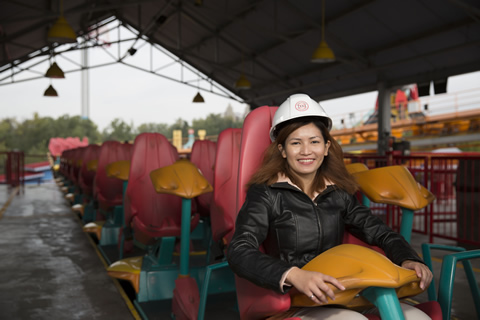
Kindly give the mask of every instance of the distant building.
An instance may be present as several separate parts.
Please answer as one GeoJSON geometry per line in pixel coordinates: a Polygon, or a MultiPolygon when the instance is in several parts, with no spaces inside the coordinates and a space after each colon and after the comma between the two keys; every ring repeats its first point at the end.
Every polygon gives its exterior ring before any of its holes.
{"type": "Polygon", "coordinates": [[[232,104],[228,104],[228,105],[223,115],[224,118],[231,118],[235,119],[235,114],[231,105],[232,104]]]}
{"type": "Polygon", "coordinates": [[[231,118],[236,122],[243,121],[247,115],[250,111],[250,106],[248,105],[246,105],[245,109],[242,115],[234,112],[233,108],[230,103],[223,114],[224,119],[225,118],[231,118]]]}

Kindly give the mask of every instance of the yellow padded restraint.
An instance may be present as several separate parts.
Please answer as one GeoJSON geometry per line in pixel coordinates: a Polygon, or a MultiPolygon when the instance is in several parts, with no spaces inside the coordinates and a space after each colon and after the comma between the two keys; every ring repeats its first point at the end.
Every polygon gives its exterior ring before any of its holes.
{"type": "Polygon", "coordinates": [[[361,172],[369,170],[367,166],[365,164],[361,163],[351,163],[346,165],[347,171],[351,174],[358,173],[356,172],[361,172]]]}
{"type": "Polygon", "coordinates": [[[98,159],[94,159],[87,162],[87,171],[96,171],[98,166],[98,159]]]}
{"type": "MultiPolygon", "coordinates": [[[[399,298],[417,295],[423,291],[419,286],[420,279],[416,275],[415,271],[403,268],[394,264],[385,256],[373,250],[366,247],[352,244],[343,244],[332,248],[324,252],[313,259],[302,268],[303,270],[316,271],[336,278],[346,288],[343,292],[332,285],[328,284],[335,293],[335,301],[329,300],[328,304],[332,304],[343,305],[352,308],[371,305],[370,301],[358,294],[365,288],[374,286],[378,287],[395,288],[399,298]]],[[[300,306],[302,307],[319,306],[303,293],[292,294],[292,306],[300,306]]]]}
{"type": "Polygon", "coordinates": [[[107,268],[107,272],[110,277],[119,279],[124,280],[130,281],[136,293],[140,292],[139,291],[139,286],[140,274],[143,261],[143,257],[131,257],[115,262],[107,268]]]}
{"type": "Polygon", "coordinates": [[[126,160],[122,160],[120,161],[112,162],[106,166],[106,173],[108,177],[112,178],[116,178],[125,181],[127,181],[129,177],[130,165],[131,165],[130,161],[126,160]]]}
{"type": "Polygon", "coordinates": [[[155,188],[156,192],[176,195],[186,199],[190,199],[205,193],[212,192],[213,188],[205,177],[201,174],[199,170],[194,164],[187,160],[179,160],[171,165],[154,170],[150,173],[150,177],[155,188]]]}
{"type": "Polygon", "coordinates": [[[388,166],[354,173],[353,175],[359,184],[362,192],[372,201],[376,203],[381,203],[395,205],[415,211],[423,208],[435,200],[435,196],[429,191],[418,183],[415,180],[406,167],[400,166],[388,166]]]}

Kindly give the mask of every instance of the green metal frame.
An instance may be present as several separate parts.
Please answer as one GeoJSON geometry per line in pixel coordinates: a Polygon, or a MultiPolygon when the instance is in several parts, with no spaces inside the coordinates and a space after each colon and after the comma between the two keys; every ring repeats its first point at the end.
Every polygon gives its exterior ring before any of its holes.
{"type": "Polygon", "coordinates": [[[376,306],[380,312],[380,316],[382,320],[405,320],[403,312],[400,306],[400,303],[396,293],[395,289],[391,288],[375,287],[370,287],[363,290],[361,294],[376,306]]]}
{"type": "Polygon", "coordinates": [[[406,208],[401,208],[402,214],[401,224],[399,233],[403,236],[408,243],[410,243],[411,239],[413,224],[414,211],[406,208]]]}
{"type": "Polygon", "coordinates": [[[227,261],[223,261],[218,263],[206,266],[206,270],[205,275],[201,289],[200,296],[198,316],[197,320],[204,320],[207,300],[209,294],[220,292],[234,292],[236,291],[234,275],[232,270],[230,269],[227,261]],[[217,283],[217,288],[210,286],[211,282],[217,283]],[[214,276],[212,272],[217,270],[221,271],[214,273],[217,277],[213,279],[214,276]],[[222,285],[221,289],[218,288],[218,284],[222,285]]]}
{"type": "Polygon", "coordinates": [[[470,288],[477,314],[477,318],[480,319],[480,292],[470,260],[480,258],[480,250],[472,250],[468,251],[464,248],[460,247],[425,243],[422,246],[422,252],[424,257],[424,261],[433,273],[433,267],[431,255],[431,250],[436,249],[450,251],[454,251],[456,252],[444,256],[440,275],[438,294],[438,299],[436,294],[434,281],[433,280],[428,290],[429,300],[438,301],[441,307],[444,320],[450,320],[452,303],[453,288],[457,263],[461,261],[463,264],[465,272],[470,288]]]}
{"type": "Polygon", "coordinates": [[[180,261],[178,266],[173,260],[173,255],[175,243],[175,237],[162,237],[156,245],[147,247],[147,253],[143,259],[140,277],[139,293],[137,295],[137,299],[138,303],[156,300],[172,299],[175,286],[175,280],[180,276],[184,277],[189,276],[195,279],[200,288],[209,294],[234,291],[234,279],[233,272],[228,268],[212,275],[211,271],[216,268],[211,268],[205,264],[194,267],[190,266],[190,243],[191,235],[190,231],[191,217],[191,199],[182,198],[182,224],[180,248],[180,261]]]}

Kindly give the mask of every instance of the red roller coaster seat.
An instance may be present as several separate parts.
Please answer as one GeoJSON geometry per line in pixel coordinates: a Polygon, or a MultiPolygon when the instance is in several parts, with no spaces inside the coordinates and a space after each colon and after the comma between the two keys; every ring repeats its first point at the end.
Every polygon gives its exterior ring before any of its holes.
{"type": "Polygon", "coordinates": [[[107,211],[112,207],[122,205],[123,197],[123,181],[115,178],[111,178],[107,176],[106,168],[108,164],[118,161],[126,160],[130,161],[133,147],[132,144],[126,143],[122,143],[118,141],[107,141],[102,144],[100,151],[100,154],[98,159],[97,170],[95,181],[95,195],[99,203],[100,208],[107,211]]]}
{"type": "Polygon", "coordinates": [[[181,229],[181,198],[173,195],[157,193],[154,188],[150,176],[150,172],[159,168],[171,165],[179,159],[177,151],[166,138],[166,137],[158,133],[142,133],[136,137],[133,147],[127,190],[127,195],[130,202],[130,211],[135,237],[139,241],[147,245],[155,242],[154,238],[158,238],[166,236],[179,236],[181,229]]]}
{"type": "Polygon", "coordinates": [[[228,243],[233,234],[236,216],[237,214],[235,205],[236,201],[236,195],[238,168],[238,164],[241,136],[241,129],[228,128],[224,130],[219,134],[217,142],[216,157],[214,175],[214,185],[213,200],[210,213],[211,221],[212,236],[214,241],[218,242],[225,238],[224,244],[228,243]]]}
{"type": "MultiPolygon", "coordinates": [[[[241,144],[239,164],[236,210],[237,214],[243,204],[246,196],[246,184],[262,162],[263,157],[263,153],[270,143],[269,132],[274,114],[278,107],[273,107],[264,106],[256,109],[251,112],[244,121],[241,144]]],[[[236,276],[237,297],[241,320],[254,320],[265,319],[276,314],[287,311],[290,307],[290,296],[287,294],[283,295],[270,290],[259,287],[245,279],[236,276]]],[[[429,302],[422,304],[416,306],[427,313],[433,319],[441,319],[441,311],[438,315],[439,305],[435,302],[429,302]]],[[[350,235],[346,235],[343,242],[366,245],[362,241],[350,235]]],[[[366,315],[370,319],[380,319],[375,315],[366,315]]],[[[378,251],[383,252],[378,248],[373,248],[378,251]]]]}
{"type": "Polygon", "coordinates": [[[69,174],[69,178],[73,185],[77,186],[78,187],[79,186],[79,182],[78,177],[79,179],[80,166],[80,162],[85,151],[87,147],[79,147],[74,149],[73,149],[72,153],[69,154],[69,161],[68,159],[69,167],[68,166],[69,174]]]}
{"type": "MultiPolygon", "coordinates": [[[[244,202],[246,194],[246,184],[262,162],[264,150],[270,145],[269,130],[277,107],[269,107],[265,106],[252,110],[244,122],[242,133],[237,186],[236,212],[237,214],[244,202]]],[[[237,297],[241,320],[263,319],[281,312],[287,311],[290,307],[290,299],[289,295],[282,295],[274,292],[274,291],[259,287],[244,279],[236,276],[237,297]]]]}
{"type": "Polygon", "coordinates": [[[95,144],[91,144],[84,148],[82,155],[82,160],[81,165],[79,170],[78,183],[83,194],[90,196],[93,196],[94,184],[96,173],[97,172],[88,170],[87,165],[89,161],[94,160],[98,160],[100,152],[100,146],[95,144]]]}
{"type": "MultiPolygon", "coordinates": [[[[214,187],[214,169],[215,163],[216,143],[212,141],[208,140],[196,140],[193,145],[190,157],[190,161],[197,166],[197,167],[210,184],[210,185],[214,187]]],[[[196,210],[201,216],[210,216],[210,211],[211,204],[213,197],[213,193],[209,192],[194,198],[196,210]]]]}

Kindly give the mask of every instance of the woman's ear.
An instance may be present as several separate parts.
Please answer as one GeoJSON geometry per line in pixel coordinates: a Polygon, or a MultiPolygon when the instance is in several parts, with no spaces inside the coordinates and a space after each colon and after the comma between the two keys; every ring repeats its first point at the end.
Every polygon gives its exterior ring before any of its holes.
{"type": "Polygon", "coordinates": [[[278,148],[283,158],[286,158],[286,152],[284,150],[283,146],[280,144],[278,144],[278,148]]]}
{"type": "Polygon", "coordinates": [[[325,149],[324,156],[328,156],[329,149],[331,144],[330,140],[329,139],[325,145],[325,149]]]}

